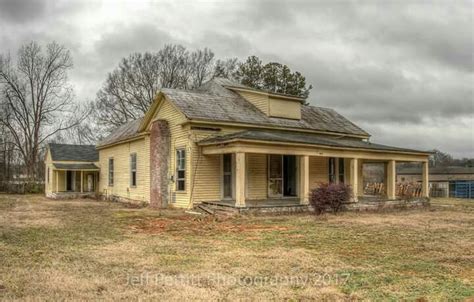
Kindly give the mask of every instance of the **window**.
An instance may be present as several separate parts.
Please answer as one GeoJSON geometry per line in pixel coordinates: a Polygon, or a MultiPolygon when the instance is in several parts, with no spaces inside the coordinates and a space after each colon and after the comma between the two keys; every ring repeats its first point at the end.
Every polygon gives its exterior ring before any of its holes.
{"type": "Polygon", "coordinates": [[[108,182],[109,186],[113,186],[114,182],[114,160],[113,158],[109,158],[109,177],[108,182]]]}
{"type": "Polygon", "coordinates": [[[344,162],[344,158],[339,158],[338,161],[338,175],[339,181],[340,183],[344,183],[344,177],[345,171],[344,162]]]}
{"type": "Polygon", "coordinates": [[[334,183],[336,180],[336,158],[331,157],[330,159],[329,157],[329,181],[330,183],[334,183]]]}
{"type": "Polygon", "coordinates": [[[51,182],[50,181],[50,169],[48,166],[47,173],[47,183],[51,182]]]}
{"type": "Polygon", "coordinates": [[[185,149],[179,149],[177,150],[176,151],[176,190],[179,191],[185,191],[185,181],[186,169],[185,171],[186,165],[186,153],[185,149]]]}
{"type": "Polygon", "coordinates": [[[136,187],[137,183],[137,157],[136,153],[132,153],[130,156],[130,184],[132,187],[136,187]]]}

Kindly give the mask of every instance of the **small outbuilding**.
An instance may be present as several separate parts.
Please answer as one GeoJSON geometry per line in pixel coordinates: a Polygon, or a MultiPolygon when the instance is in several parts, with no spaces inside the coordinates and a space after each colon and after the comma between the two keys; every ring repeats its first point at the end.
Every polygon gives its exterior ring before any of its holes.
{"type": "Polygon", "coordinates": [[[94,195],[98,192],[99,170],[98,164],[99,160],[99,154],[94,145],[49,144],[47,150],[45,158],[45,192],[48,197],[55,198],[73,198],[83,196],[94,195]]]}
{"type": "MultiPolygon", "coordinates": [[[[433,167],[429,169],[430,196],[435,197],[444,197],[469,198],[474,198],[474,167],[462,167],[453,166],[449,167],[433,167]]],[[[422,181],[422,173],[421,168],[400,168],[397,172],[397,182],[402,183],[413,183],[422,181]]]]}

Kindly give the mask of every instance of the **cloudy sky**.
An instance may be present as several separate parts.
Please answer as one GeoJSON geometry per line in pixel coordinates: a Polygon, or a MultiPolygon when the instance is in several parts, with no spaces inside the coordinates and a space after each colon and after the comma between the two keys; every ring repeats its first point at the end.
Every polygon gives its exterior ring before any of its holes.
{"type": "Polygon", "coordinates": [[[70,75],[78,100],[92,100],[108,74],[120,59],[132,52],[154,51],[169,43],[179,43],[191,48],[210,47],[219,58],[236,57],[243,59],[250,55],[257,55],[265,62],[275,60],[303,73],[314,87],[310,96],[310,104],[334,108],[373,135],[371,141],[420,149],[439,149],[458,157],[474,157],[474,103],[473,22],[474,10],[472,1],[346,1],[189,1],[62,1],[0,0],[0,53],[11,52],[13,56],[21,44],[33,40],[45,44],[54,40],[68,47],[72,52],[75,66],[70,75]]]}

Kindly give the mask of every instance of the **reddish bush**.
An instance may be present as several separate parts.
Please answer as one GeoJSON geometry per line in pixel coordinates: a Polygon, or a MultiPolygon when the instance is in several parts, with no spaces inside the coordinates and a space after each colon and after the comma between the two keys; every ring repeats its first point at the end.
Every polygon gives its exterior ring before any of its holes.
{"type": "Polygon", "coordinates": [[[321,183],[318,188],[313,189],[311,193],[310,200],[311,205],[313,206],[317,215],[319,215],[328,210],[332,210],[335,214],[341,210],[343,203],[347,202],[351,199],[352,195],[352,188],[348,185],[341,183],[338,184],[334,183],[321,183]]]}

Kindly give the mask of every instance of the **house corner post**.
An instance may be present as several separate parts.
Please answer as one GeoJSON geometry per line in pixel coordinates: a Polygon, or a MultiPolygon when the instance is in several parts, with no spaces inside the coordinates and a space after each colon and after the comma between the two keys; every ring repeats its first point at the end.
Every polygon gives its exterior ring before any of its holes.
{"type": "Polygon", "coordinates": [[[245,207],[245,198],[246,194],[245,190],[246,186],[246,178],[245,180],[246,174],[245,153],[241,152],[237,152],[235,155],[235,164],[236,170],[235,175],[236,173],[235,185],[236,193],[235,191],[236,206],[239,207],[245,207]]]}
{"type": "Polygon", "coordinates": [[[359,174],[358,170],[359,166],[357,158],[351,158],[350,161],[350,184],[352,188],[353,192],[353,200],[354,202],[358,202],[358,198],[359,194],[358,190],[359,188],[359,182],[358,178],[359,174]]]}
{"type": "Polygon", "coordinates": [[[80,179],[81,177],[80,186],[80,192],[83,193],[83,186],[84,180],[83,176],[83,172],[81,169],[80,179]]]}
{"type": "Polygon", "coordinates": [[[392,200],[396,199],[396,161],[394,160],[390,160],[386,166],[387,168],[386,174],[387,192],[387,199],[392,200]]]}
{"type": "Polygon", "coordinates": [[[310,192],[309,187],[309,157],[308,155],[304,155],[300,157],[300,204],[304,204],[305,205],[309,204],[309,196],[310,192]]]}
{"type": "Polygon", "coordinates": [[[422,163],[422,191],[423,197],[425,197],[429,198],[429,169],[428,162],[426,161],[422,163]]]}

